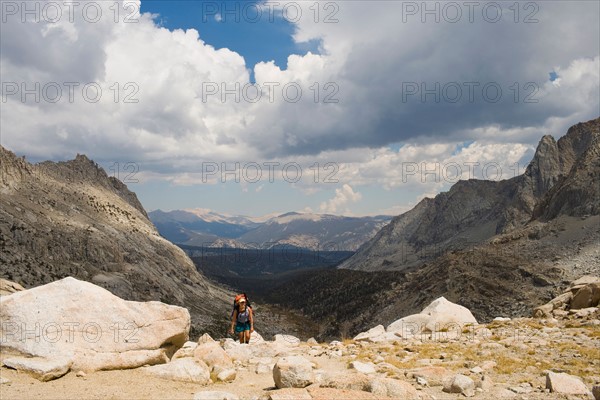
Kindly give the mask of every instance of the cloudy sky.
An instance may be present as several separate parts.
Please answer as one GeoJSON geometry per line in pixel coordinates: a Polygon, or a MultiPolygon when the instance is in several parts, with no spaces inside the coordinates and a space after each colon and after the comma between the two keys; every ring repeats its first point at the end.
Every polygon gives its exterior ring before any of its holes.
{"type": "Polygon", "coordinates": [[[570,125],[599,116],[600,13],[598,1],[472,2],[351,1],[143,1],[18,2],[2,0],[0,76],[2,83],[0,144],[31,161],[72,159],[79,152],[87,155],[127,183],[149,211],[201,207],[228,214],[260,215],[274,212],[303,211],[358,215],[400,214],[424,198],[448,189],[456,180],[472,178],[505,179],[522,173],[542,135],[562,136],[570,125]]]}

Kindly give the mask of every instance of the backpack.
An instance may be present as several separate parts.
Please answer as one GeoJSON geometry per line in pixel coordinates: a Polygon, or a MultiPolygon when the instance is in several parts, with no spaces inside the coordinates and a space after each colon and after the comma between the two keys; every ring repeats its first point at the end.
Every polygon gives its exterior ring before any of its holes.
{"type": "Polygon", "coordinates": [[[235,296],[235,298],[233,302],[233,306],[231,314],[231,317],[233,317],[235,310],[239,311],[239,307],[238,302],[243,297],[246,301],[246,307],[249,308],[252,313],[254,313],[250,302],[246,294],[242,293],[235,296]]]}

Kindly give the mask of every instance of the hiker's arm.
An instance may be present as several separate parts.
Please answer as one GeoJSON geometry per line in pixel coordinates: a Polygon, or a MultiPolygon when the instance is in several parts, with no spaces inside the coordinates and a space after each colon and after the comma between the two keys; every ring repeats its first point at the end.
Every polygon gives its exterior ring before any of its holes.
{"type": "Polygon", "coordinates": [[[239,313],[235,309],[233,315],[230,328],[230,332],[233,333],[235,324],[237,318],[237,314],[239,313]]]}
{"type": "Polygon", "coordinates": [[[249,310],[249,318],[251,326],[250,332],[251,334],[254,330],[254,326],[253,311],[250,307],[249,310]]]}

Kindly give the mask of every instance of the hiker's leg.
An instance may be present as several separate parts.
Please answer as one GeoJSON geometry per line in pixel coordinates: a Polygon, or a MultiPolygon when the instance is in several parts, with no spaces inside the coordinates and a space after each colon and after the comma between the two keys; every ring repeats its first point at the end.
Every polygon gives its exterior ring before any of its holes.
{"type": "Polygon", "coordinates": [[[243,344],[244,342],[244,332],[242,331],[243,332],[239,332],[239,340],[240,344],[243,344]]]}
{"type": "Polygon", "coordinates": [[[245,339],[245,343],[249,344],[250,338],[250,332],[251,331],[248,330],[244,331],[245,339]]]}

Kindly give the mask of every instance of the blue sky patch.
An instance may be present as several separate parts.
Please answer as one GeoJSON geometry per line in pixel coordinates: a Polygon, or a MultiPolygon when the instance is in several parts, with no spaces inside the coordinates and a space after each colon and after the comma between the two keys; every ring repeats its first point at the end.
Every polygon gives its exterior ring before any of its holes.
{"type": "MultiPolygon", "coordinates": [[[[319,41],[312,41],[305,43],[297,43],[293,42],[294,25],[281,16],[280,12],[275,12],[263,8],[261,12],[256,1],[177,1],[142,1],[141,11],[159,15],[155,20],[157,24],[170,30],[181,29],[186,30],[192,28],[198,30],[201,40],[217,49],[226,48],[236,52],[244,57],[248,69],[252,70],[257,63],[272,61],[282,69],[287,69],[287,59],[290,54],[306,55],[309,51],[315,54],[319,54],[319,41]]],[[[253,72],[251,70],[251,80],[254,81],[253,72]]]]}

